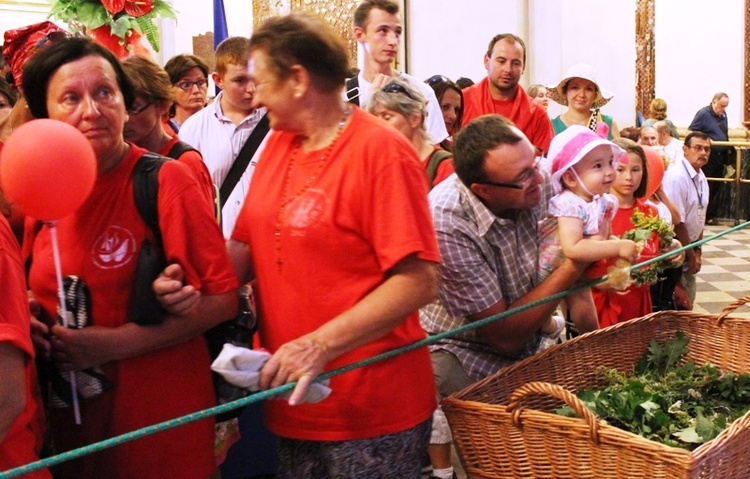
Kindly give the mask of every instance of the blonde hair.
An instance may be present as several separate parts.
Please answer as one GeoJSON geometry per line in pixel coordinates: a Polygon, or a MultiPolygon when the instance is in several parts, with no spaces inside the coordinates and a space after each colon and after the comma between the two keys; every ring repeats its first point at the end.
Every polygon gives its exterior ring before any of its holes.
{"type": "Polygon", "coordinates": [[[651,101],[649,109],[651,117],[657,120],[663,120],[667,118],[667,105],[666,101],[660,98],[655,98],[651,101]]]}

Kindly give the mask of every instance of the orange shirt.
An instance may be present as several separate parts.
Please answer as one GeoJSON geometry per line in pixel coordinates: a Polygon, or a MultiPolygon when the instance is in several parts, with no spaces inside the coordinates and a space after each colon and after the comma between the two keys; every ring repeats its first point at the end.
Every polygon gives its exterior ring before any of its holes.
{"type": "MultiPolygon", "coordinates": [[[[385,281],[388,270],[411,253],[427,261],[440,261],[427,201],[426,177],[415,151],[405,137],[379,119],[355,108],[350,122],[329,153],[326,149],[305,154],[300,150],[293,166],[289,168],[296,135],[286,132],[273,132],[259,161],[247,199],[231,238],[249,244],[258,284],[261,344],[272,352],[285,343],[310,332],[350,308],[385,281]],[[279,219],[282,199],[294,198],[288,203],[279,219]],[[280,241],[275,240],[279,220],[280,241]],[[317,177],[307,189],[306,184],[313,177],[317,177]]],[[[318,404],[289,407],[285,401],[269,401],[265,404],[266,424],[278,435],[290,438],[331,441],[361,439],[406,430],[428,419],[436,406],[434,381],[427,347],[331,378],[332,395],[318,404]]],[[[416,311],[384,337],[337,358],[326,366],[334,369],[426,337],[416,311]]]]}
{"type": "Polygon", "coordinates": [[[499,114],[512,121],[526,136],[533,145],[546,153],[554,135],[551,122],[546,111],[540,106],[534,103],[522,87],[517,84],[515,98],[511,101],[501,101],[493,99],[490,91],[488,78],[484,78],[482,81],[463,90],[464,108],[462,127],[475,118],[487,114],[499,114]]]}

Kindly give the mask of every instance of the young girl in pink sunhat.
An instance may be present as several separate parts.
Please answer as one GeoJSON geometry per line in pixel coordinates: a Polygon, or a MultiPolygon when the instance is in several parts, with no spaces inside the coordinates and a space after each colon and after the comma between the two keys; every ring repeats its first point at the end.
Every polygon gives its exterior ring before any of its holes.
{"type": "MultiPolygon", "coordinates": [[[[610,224],[618,208],[617,198],[608,193],[615,176],[615,166],[618,161],[628,161],[627,157],[619,147],[583,126],[573,125],[553,138],[548,157],[551,162],[551,181],[557,194],[550,201],[547,218],[540,222],[540,255],[539,259],[540,281],[548,276],[560,263],[563,257],[582,262],[593,262],[618,256],[632,263],[637,259],[638,251],[634,241],[610,238],[610,224]]],[[[592,331],[598,328],[598,319],[590,289],[585,289],[565,296],[569,319],[580,333],[592,331]]],[[[542,329],[542,333],[549,335],[559,334],[562,325],[551,319],[542,329]]]]}

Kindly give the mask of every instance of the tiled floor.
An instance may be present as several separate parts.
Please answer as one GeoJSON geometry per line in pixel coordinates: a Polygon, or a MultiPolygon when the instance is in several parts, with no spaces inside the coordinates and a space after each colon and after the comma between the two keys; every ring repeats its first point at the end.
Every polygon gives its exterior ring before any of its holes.
{"type": "MultiPolygon", "coordinates": [[[[697,292],[693,311],[714,314],[720,312],[729,304],[739,298],[750,295],[750,227],[737,230],[710,241],[703,246],[703,266],[696,279],[697,292]]],[[[704,238],[729,229],[729,224],[719,226],[707,226],[704,238]]],[[[744,305],[739,308],[732,315],[737,317],[750,318],[750,306],[744,305]]]]}

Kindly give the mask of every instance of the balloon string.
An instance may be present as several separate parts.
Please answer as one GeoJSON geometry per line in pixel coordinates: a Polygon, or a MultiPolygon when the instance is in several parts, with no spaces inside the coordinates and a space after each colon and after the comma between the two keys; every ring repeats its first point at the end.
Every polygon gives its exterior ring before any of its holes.
{"type": "MultiPolygon", "coordinates": [[[[58,299],[61,307],[63,327],[68,327],[67,307],[64,295],[60,256],[57,237],[56,222],[48,222],[50,230],[54,263],[56,272],[58,291],[58,299]]],[[[77,390],[77,383],[74,371],[68,371],[71,388],[75,423],[80,426],[81,422],[77,390]]]]}

